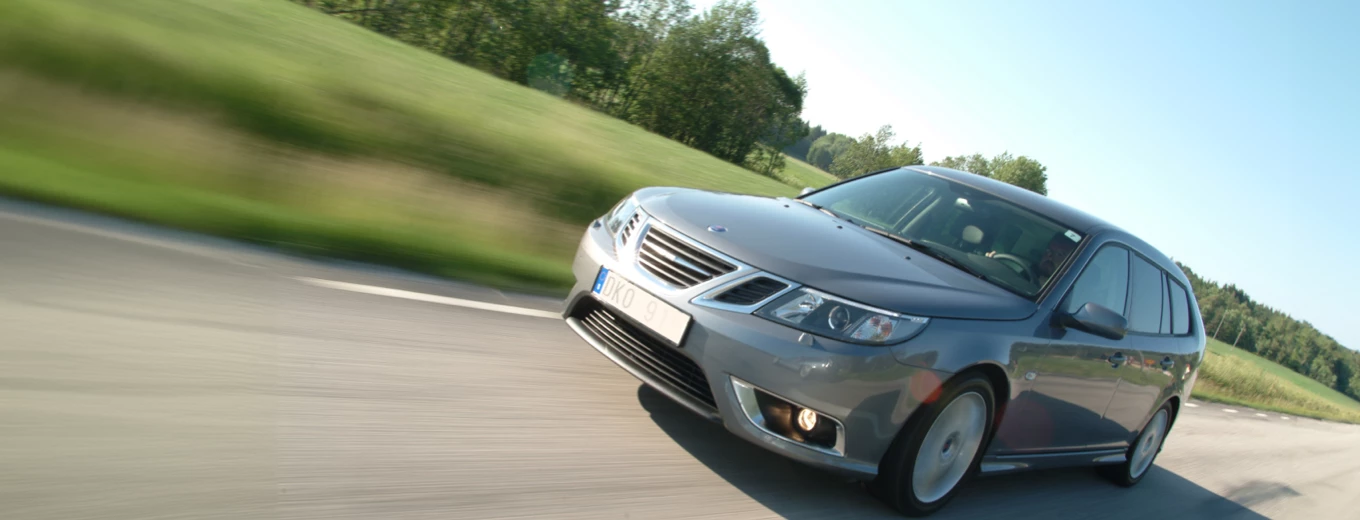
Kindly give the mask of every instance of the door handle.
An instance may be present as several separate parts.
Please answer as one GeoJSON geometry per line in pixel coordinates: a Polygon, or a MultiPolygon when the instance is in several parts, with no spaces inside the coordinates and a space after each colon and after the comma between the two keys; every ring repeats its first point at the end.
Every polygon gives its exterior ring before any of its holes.
{"type": "Polygon", "coordinates": [[[1169,370],[1174,367],[1175,363],[1169,356],[1160,361],[1161,367],[1165,370],[1169,370]]]}
{"type": "Polygon", "coordinates": [[[1124,363],[1127,359],[1121,352],[1118,352],[1108,358],[1108,360],[1111,364],[1112,368],[1116,368],[1120,365],[1124,363]]]}

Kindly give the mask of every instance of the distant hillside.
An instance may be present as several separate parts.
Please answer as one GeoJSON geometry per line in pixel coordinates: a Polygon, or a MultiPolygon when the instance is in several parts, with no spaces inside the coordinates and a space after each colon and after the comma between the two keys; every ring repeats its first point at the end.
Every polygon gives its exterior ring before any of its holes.
{"type": "Polygon", "coordinates": [[[1320,332],[1310,323],[1296,319],[1283,312],[1255,301],[1239,288],[1231,284],[1224,285],[1203,279],[1185,265],[1179,265],[1191,281],[1203,315],[1205,329],[1209,335],[1225,343],[1253,353],[1312,379],[1353,399],[1360,400],[1360,353],[1343,346],[1333,338],[1320,332]]]}

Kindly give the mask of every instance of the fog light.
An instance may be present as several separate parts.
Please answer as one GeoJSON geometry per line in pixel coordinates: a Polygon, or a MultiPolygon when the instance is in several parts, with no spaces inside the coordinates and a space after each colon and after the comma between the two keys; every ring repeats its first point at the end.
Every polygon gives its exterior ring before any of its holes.
{"type": "Polygon", "coordinates": [[[803,431],[808,432],[812,431],[816,427],[818,420],[818,414],[810,409],[804,408],[799,411],[797,418],[797,424],[803,431]]]}

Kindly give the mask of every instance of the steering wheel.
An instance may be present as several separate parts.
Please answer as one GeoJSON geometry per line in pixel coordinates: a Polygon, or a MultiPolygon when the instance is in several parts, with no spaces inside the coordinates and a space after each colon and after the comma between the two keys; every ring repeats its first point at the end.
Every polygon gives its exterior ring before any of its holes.
{"type": "Polygon", "coordinates": [[[1028,263],[1023,259],[1014,255],[999,253],[995,253],[989,257],[999,261],[1006,261],[1006,263],[1012,264],[1019,268],[1019,272],[1029,281],[1033,283],[1036,279],[1035,275],[1028,263]]]}

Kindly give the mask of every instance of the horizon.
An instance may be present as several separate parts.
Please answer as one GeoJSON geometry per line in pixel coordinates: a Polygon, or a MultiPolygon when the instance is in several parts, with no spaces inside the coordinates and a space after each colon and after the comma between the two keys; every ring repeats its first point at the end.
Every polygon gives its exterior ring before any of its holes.
{"type": "MultiPolygon", "coordinates": [[[[1345,240],[1343,206],[1360,188],[1340,150],[1360,137],[1360,106],[1345,88],[1360,81],[1360,72],[1343,64],[1360,48],[1360,37],[1345,26],[1360,15],[1360,5],[1174,4],[1166,2],[1125,6],[1058,3],[1019,6],[1000,2],[909,4],[877,0],[834,5],[806,0],[757,0],[762,34],[773,61],[793,75],[806,74],[809,91],[801,117],[811,125],[855,137],[891,124],[899,142],[921,143],[926,163],[954,155],[1010,153],[1032,157],[1047,166],[1049,196],[1129,230],[1208,281],[1239,287],[1258,302],[1311,325],[1351,350],[1360,350],[1360,332],[1348,329],[1347,294],[1360,292],[1360,277],[1333,274],[1349,272],[1342,259],[1360,256],[1360,246],[1345,240]],[[1279,253],[1294,244],[1312,245],[1302,266],[1279,253]]],[[[708,10],[717,0],[694,1],[695,14],[708,10]]]]}

